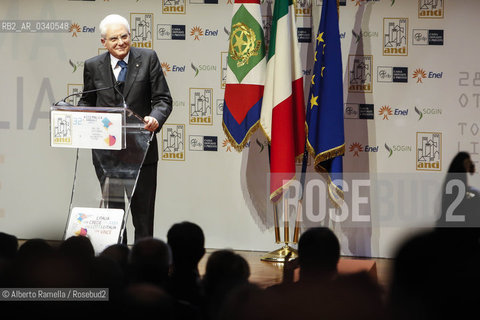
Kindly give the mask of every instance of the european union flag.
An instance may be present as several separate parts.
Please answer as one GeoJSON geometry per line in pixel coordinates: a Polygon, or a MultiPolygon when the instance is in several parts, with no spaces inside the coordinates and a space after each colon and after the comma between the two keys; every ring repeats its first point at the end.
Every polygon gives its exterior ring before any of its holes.
{"type": "Polygon", "coordinates": [[[341,52],[337,0],[323,0],[323,4],[318,33],[316,39],[315,61],[307,107],[306,122],[308,128],[307,143],[308,152],[315,158],[315,168],[318,172],[328,174],[329,193],[333,201],[338,202],[338,197],[344,198],[340,183],[335,183],[334,179],[341,179],[343,170],[342,157],[345,151],[343,107],[342,57],[341,52]]]}

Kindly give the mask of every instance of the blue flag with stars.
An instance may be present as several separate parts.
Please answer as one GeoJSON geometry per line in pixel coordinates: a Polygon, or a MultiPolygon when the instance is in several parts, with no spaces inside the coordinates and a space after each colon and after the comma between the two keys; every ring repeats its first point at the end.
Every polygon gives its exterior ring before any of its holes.
{"type": "Polygon", "coordinates": [[[337,181],[342,179],[342,157],[345,151],[343,107],[343,96],[342,61],[337,0],[323,0],[322,12],[316,42],[314,69],[312,77],[306,116],[306,123],[308,128],[307,143],[307,149],[314,158],[316,171],[326,175],[328,180],[330,198],[338,205],[343,195],[341,184],[337,181]]]}

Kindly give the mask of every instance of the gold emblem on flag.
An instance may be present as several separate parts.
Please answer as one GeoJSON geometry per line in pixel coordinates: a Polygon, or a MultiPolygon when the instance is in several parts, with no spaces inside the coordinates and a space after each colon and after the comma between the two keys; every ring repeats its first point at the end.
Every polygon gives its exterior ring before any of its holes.
{"type": "Polygon", "coordinates": [[[243,23],[240,22],[233,25],[233,31],[230,38],[229,51],[230,56],[233,60],[237,61],[237,68],[248,64],[250,57],[258,55],[261,47],[261,41],[256,39],[255,31],[243,23]]]}

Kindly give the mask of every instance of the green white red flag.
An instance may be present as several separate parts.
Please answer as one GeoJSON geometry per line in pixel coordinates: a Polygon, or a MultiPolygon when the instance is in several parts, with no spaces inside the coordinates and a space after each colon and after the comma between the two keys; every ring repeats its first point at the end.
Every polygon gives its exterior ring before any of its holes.
{"type": "Polygon", "coordinates": [[[303,85],[303,75],[298,45],[293,0],[275,0],[267,64],[267,73],[265,83],[260,121],[262,128],[270,143],[270,198],[274,201],[278,200],[291,180],[295,179],[296,165],[296,158],[303,154],[305,146],[305,107],[303,85]]]}

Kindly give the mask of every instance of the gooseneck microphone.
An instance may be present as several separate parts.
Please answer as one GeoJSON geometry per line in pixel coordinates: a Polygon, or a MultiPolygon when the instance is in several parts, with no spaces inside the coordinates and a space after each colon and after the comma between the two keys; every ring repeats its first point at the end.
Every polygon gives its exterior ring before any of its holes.
{"type": "Polygon", "coordinates": [[[113,89],[121,96],[122,100],[122,105],[126,110],[129,115],[129,116],[133,116],[144,123],[147,124],[147,122],[139,115],[128,108],[125,97],[119,88],[123,88],[124,82],[122,81],[116,81],[114,85],[112,86],[101,88],[89,90],[71,94],[66,96],[65,98],[55,103],[54,106],[69,107],[70,107],[74,106],[66,101],[69,97],[96,92],[111,89],[113,89]]]}
{"type": "MultiPolygon", "coordinates": [[[[119,84],[117,83],[116,83],[112,86],[102,88],[89,90],[71,94],[66,96],[65,98],[55,103],[54,106],[74,106],[69,103],[65,101],[70,97],[74,96],[79,95],[96,92],[110,89],[114,89],[119,84]]],[[[125,103],[125,99],[123,97],[123,94],[122,97],[124,100],[124,104],[125,103]]]]}

